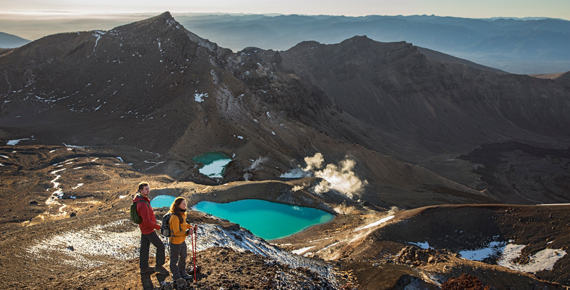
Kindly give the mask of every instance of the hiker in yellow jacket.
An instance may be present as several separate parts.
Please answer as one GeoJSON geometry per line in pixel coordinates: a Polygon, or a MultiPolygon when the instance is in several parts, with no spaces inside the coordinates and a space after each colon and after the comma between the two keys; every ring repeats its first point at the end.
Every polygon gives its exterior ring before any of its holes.
{"type": "Polygon", "coordinates": [[[187,201],[182,197],[177,197],[172,204],[169,211],[172,215],[169,220],[171,233],[170,242],[170,269],[174,280],[180,286],[185,285],[186,281],[192,279],[192,278],[186,271],[187,246],[185,240],[190,233],[191,226],[186,222],[186,217],[187,201]]]}

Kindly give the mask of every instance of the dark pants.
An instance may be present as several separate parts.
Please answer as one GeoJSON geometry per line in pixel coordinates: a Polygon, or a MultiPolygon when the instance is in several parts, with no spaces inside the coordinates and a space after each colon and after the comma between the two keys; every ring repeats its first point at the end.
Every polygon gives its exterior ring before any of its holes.
{"type": "Polygon", "coordinates": [[[155,232],[148,234],[141,234],[140,260],[140,269],[149,268],[149,252],[151,242],[156,248],[156,266],[162,266],[165,262],[165,247],[163,243],[155,232]]]}
{"type": "Polygon", "coordinates": [[[187,250],[187,246],[185,242],[179,244],[170,244],[170,270],[172,274],[174,282],[175,281],[183,276],[180,274],[184,273],[186,266],[187,250]]]}

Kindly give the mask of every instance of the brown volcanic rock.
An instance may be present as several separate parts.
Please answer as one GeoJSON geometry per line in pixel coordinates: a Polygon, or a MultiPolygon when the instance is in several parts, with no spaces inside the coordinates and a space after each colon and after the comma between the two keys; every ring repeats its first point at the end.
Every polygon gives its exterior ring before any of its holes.
{"type": "MultiPolygon", "coordinates": [[[[292,70],[305,80],[318,86],[346,112],[370,126],[370,134],[377,133],[386,138],[396,134],[398,138],[390,148],[397,152],[402,143],[409,139],[417,140],[419,151],[422,146],[439,146],[442,148],[425,148],[429,151],[451,150],[455,147],[466,148],[479,144],[502,141],[503,136],[519,137],[527,140],[541,141],[541,138],[565,136],[565,125],[570,121],[564,112],[570,105],[568,90],[550,81],[530,77],[485,71],[467,65],[428,59],[418,48],[406,43],[379,43],[364,37],[355,37],[333,45],[325,45],[313,42],[304,42],[285,52],[281,53],[284,67],[292,70]],[[551,108],[551,112],[546,115],[542,108],[551,108]]],[[[416,156],[403,156],[409,160],[416,156]]]]}
{"type": "Polygon", "coordinates": [[[570,257],[566,255],[559,259],[552,270],[545,270],[532,274],[521,274],[496,265],[497,256],[486,259],[483,263],[459,258],[454,254],[460,251],[486,248],[491,241],[525,245],[520,257],[529,257],[546,248],[567,250],[570,237],[565,227],[570,223],[569,204],[561,205],[526,206],[502,205],[457,205],[428,207],[398,212],[393,221],[375,231],[353,251],[348,255],[347,259],[360,260],[389,258],[401,263],[408,264],[427,269],[442,271],[449,279],[454,272],[456,277],[462,273],[478,276],[485,285],[491,285],[501,288],[509,283],[523,285],[532,281],[547,281],[568,285],[570,281],[566,269],[570,262],[570,257]],[[408,244],[427,242],[432,249],[423,250],[408,244]],[[497,276],[497,271],[505,271],[503,277],[497,276]],[[427,263],[431,255],[435,263],[427,263]],[[447,271],[443,268],[447,264],[447,271]]]}
{"type": "MultiPolygon", "coordinates": [[[[225,182],[245,179],[246,173],[255,179],[271,179],[296,166],[302,158],[320,151],[332,162],[338,162],[353,151],[362,174],[374,186],[389,186],[395,192],[404,185],[404,191],[420,187],[425,183],[456,187],[463,191],[477,193],[441,178],[419,167],[411,166],[372,151],[360,153],[362,148],[352,144],[364,130],[364,125],[341,113],[326,95],[310,83],[303,82],[298,76],[282,69],[280,53],[249,48],[235,54],[185,30],[167,12],[159,16],[106,31],[59,34],[43,38],[1,57],[0,61],[6,70],[15,72],[0,82],[1,97],[5,101],[1,108],[0,123],[3,140],[34,137],[36,143],[52,144],[64,143],[81,145],[112,146],[117,154],[123,156],[139,150],[156,152],[157,166],[146,170],[169,174],[175,178],[209,184],[217,184],[199,175],[191,158],[208,151],[219,151],[236,156],[225,182]],[[251,168],[253,161],[260,159],[266,160],[259,168],[251,168]],[[196,95],[202,96],[203,102],[196,102],[196,95]]],[[[396,200],[388,195],[380,199],[372,194],[377,190],[371,189],[370,201],[381,206],[395,204],[396,200]]],[[[131,162],[139,169],[146,169],[148,160],[135,158],[131,162]]],[[[431,204],[435,201],[424,198],[420,205],[431,204]]],[[[413,199],[403,206],[414,206],[419,203],[413,199]]]]}
{"type": "Polygon", "coordinates": [[[468,275],[464,273],[461,276],[452,278],[443,283],[441,289],[444,290],[461,290],[465,289],[480,290],[489,290],[492,288],[488,286],[483,287],[482,283],[477,277],[468,275]]]}
{"type": "MultiPolygon", "coordinates": [[[[506,177],[500,172],[492,172],[496,179],[482,178],[477,170],[486,159],[471,158],[469,163],[463,163],[455,158],[485,144],[498,146],[511,140],[522,143],[520,147],[527,143],[539,150],[556,152],[570,145],[566,128],[570,122],[566,113],[570,108],[570,91],[560,76],[556,81],[525,76],[500,73],[452,60],[442,61],[407,43],[379,43],[364,37],[355,37],[338,44],[326,45],[313,42],[304,42],[282,53],[283,67],[294,72],[304,80],[317,86],[343,110],[344,114],[353,117],[350,121],[354,134],[346,135],[350,140],[367,148],[426,168],[446,178],[476,189],[491,191],[492,198],[507,202],[552,202],[556,200],[545,196],[544,192],[555,191],[559,196],[565,189],[559,185],[552,187],[534,178],[519,187],[513,186],[501,187],[500,184],[517,184],[526,177],[520,172],[506,177]],[[516,191],[526,191],[535,187],[537,200],[521,199],[512,194],[516,191]]],[[[567,164],[568,160],[563,156],[552,162],[547,159],[525,164],[527,170],[544,172],[546,179],[565,178],[565,172],[555,164],[567,164]]],[[[517,151],[503,155],[505,163],[516,162],[517,151]]],[[[337,136],[341,130],[324,127],[328,135],[337,136]]],[[[568,194],[562,194],[562,199],[568,201],[568,194]]]]}
{"type": "MultiPolygon", "coordinates": [[[[337,208],[346,213],[337,215],[332,222],[315,227],[275,243],[284,249],[298,249],[311,246],[316,262],[322,263],[321,258],[336,266],[335,274],[340,289],[402,289],[415,286],[438,290],[436,283],[467,273],[480,279],[484,285],[492,285],[499,289],[534,287],[549,289],[564,289],[558,282],[568,286],[568,255],[559,260],[552,271],[541,271],[535,275],[516,272],[498,266],[461,259],[449,253],[463,243],[470,245],[485,244],[492,235],[515,239],[516,243],[527,245],[522,254],[526,257],[547,247],[568,250],[569,238],[567,227],[569,220],[568,205],[548,206],[520,206],[498,205],[472,206],[437,206],[398,212],[395,217],[383,226],[355,232],[355,229],[375,221],[384,214],[331,194],[317,195],[305,190],[293,192],[291,187],[319,181],[314,178],[291,181],[234,182],[216,186],[201,185],[190,182],[178,182],[164,175],[148,174],[128,164],[131,159],[147,159],[154,162],[153,154],[138,151],[122,157],[124,163],[111,150],[99,148],[77,148],[49,145],[0,146],[0,197],[4,201],[0,206],[0,264],[6,266],[0,277],[0,285],[5,288],[23,287],[47,289],[87,288],[92,289],[122,287],[126,289],[141,289],[137,258],[124,259],[102,255],[84,255],[86,260],[79,259],[80,263],[69,263],[83,242],[101,242],[99,238],[82,241],[79,231],[89,235],[96,227],[127,219],[130,201],[138,181],[147,180],[152,186],[151,195],[166,194],[186,197],[192,204],[202,200],[225,202],[252,197],[307,206],[337,208]],[[45,242],[57,236],[66,238],[39,255],[29,251],[32,247],[45,246],[45,242]],[[438,250],[422,250],[405,243],[427,241],[438,250]],[[65,194],[54,204],[47,204],[57,187],[65,194]],[[85,267],[89,261],[103,262],[100,266],[85,267]],[[402,254],[403,263],[397,263],[398,253],[402,254]]],[[[291,268],[250,252],[241,253],[217,246],[198,253],[198,261],[202,268],[198,284],[202,289],[226,287],[285,288],[304,288],[330,285],[329,281],[304,268],[291,268]]],[[[192,211],[188,214],[191,222],[237,230],[239,226],[192,211]]],[[[135,225],[124,223],[112,229],[119,240],[122,233],[137,230],[135,225]]],[[[138,241],[135,233],[131,253],[135,252],[138,241]]],[[[159,208],[156,212],[159,219],[166,211],[159,208]]]]}
{"type": "MultiPolygon", "coordinates": [[[[23,47],[1,52],[0,61],[5,77],[0,79],[0,141],[28,138],[23,145],[0,146],[0,194],[4,202],[0,207],[0,264],[7,266],[0,279],[4,287],[70,288],[109,287],[141,288],[136,259],[117,261],[110,257],[100,258],[106,265],[87,269],[53,262],[66,260],[64,253],[41,258],[30,268],[30,253],[25,250],[44,238],[125,219],[135,183],[149,179],[158,194],[185,195],[192,204],[202,200],[228,201],[254,197],[340,211],[334,221],[282,240],[295,250],[314,244],[313,257],[332,260],[345,274],[339,285],[364,289],[419,287],[437,288],[436,282],[466,273],[479,277],[484,285],[503,285],[562,288],[553,282],[568,284],[568,256],[559,260],[553,270],[526,275],[489,264],[465,260],[448,253],[462,247],[483,245],[496,236],[526,245],[521,261],[547,246],[560,249],[568,246],[568,206],[442,206],[401,211],[386,225],[355,232],[356,228],[379,219],[383,207],[397,205],[406,208],[445,203],[486,203],[524,199],[565,201],[566,160],[567,128],[568,88],[563,85],[565,78],[548,80],[490,72],[447,58],[438,60],[407,43],[377,43],[360,36],[332,46],[306,41],[285,53],[249,48],[235,54],[185,30],[168,13],[104,32],[69,33],[46,37],[23,47]],[[289,181],[231,182],[248,178],[259,180],[272,179],[302,163],[302,158],[321,151],[327,164],[350,158],[356,161],[354,171],[370,184],[352,200],[336,192],[317,194],[310,189],[321,180],[312,178],[289,181]],[[200,176],[191,157],[210,151],[220,151],[234,157],[226,177],[219,181],[200,176]],[[426,242],[439,250],[402,249],[410,242],[426,242]],[[558,188],[552,191],[532,190],[513,192],[513,188],[538,186],[558,188]],[[57,176],[63,199],[51,199],[57,176]],[[93,147],[79,148],[45,145],[62,142],[93,147]],[[402,263],[393,263],[396,253],[409,257],[402,263]],[[525,178],[536,169],[541,169],[540,178],[525,178]],[[471,150],[487,142],[502,144],[471,150]],[[512,137],[522,143],[507,143],[512,137]],[[204,99],[196,102],[196,93],[204,99]]],[[[316,287],[328,283],[303,269],[290,269],[249,253],[239,253],[216,247],[200,256],[206,271],[200,287],[316,287]]],[[[224,221],[201,215],[190,216],[197,222],[228,225],[224,221]]],[[[62,245],[68,250],[79,248],[62,245]]]]}
{"type": "Polygon", "coordinates": [[[72,33],[49,36],[15,51],[0,61],[8,66],[23,73],[10,75],[1,91],[8,91],[8,97],[15,101],[19,99],[33,106],[32,111],[28,108],[10,108],[12,113],[28,116],[25,121],[14,124],[5,124],[39,131],[38,125],[52,132],[51,142],[64,142],[96,145],[113,143],[136,144],[142,136],[155,136],[161,138],[146,138],[144,148],[164,152],[182,133],[185,126],[170,126],[168,115],[178,119],[181,125],[190,122],[194,116],[194,91],[207,92],[204,88],[196,84],[210,69],[211,65],[206,56],[217,51],[215,45],[200,39],[186,31],[173,20],[170,14],[166,13],[154,18],[136,23],[119,27],[106,32],[94,32],[72,33]],[[37,102],[32,102],[27,98],[35,98],[37,102]],[[187,110],[174,109],[187,107],[187,110]]]}
{"type": "Polygon", "coordinates": [[[565,72],[567,73],[559,74],[554,78],[554,81],[558,83],[559,83],[565,87],[566,89],[570,90],[570,72],[565,72]]]}
{"type": "MultiPolygon", "coordinates": [[[[568,124],[568,90],[553,81],[481,70],[449,58],[442,61],[407,43],[378,43],[364,37],[356,37],[335,45],[305,42],[283,53],[250,48],[234,53],[185,30],[167,12],[159,16],[106,31],[71,33],[49,36],[3,54],[0,62],[7,75],[0,83],[0,139],[5,140],[35,137],[30,143],[112,146],[119,156],[141,150],[155,152],[159,163],[148,171],[168,174],[178,180],[200,180],[192,157],[209,151],[220,151],[234,157],[236,166],[224,181],[242,180],[247,173],[258,179],[272,179],[302,163],[302,158],[321,151],[329,163],[337,163],[347,156],[355,159],[357,174],[370,182],[362,197],[377,206],[399,205],[409,207],[441,203],[484,203],[516,200],[514,187],[498,186],[522,178],[520,172],[514,178],[499,176],[499,180],[484,178],[473,167],[485,160],[455,158],[483,144],[501,142],[512,139],[535,144],[539,148],[561,148],[569,143],[565,129],[568,124]],[[265,160],[259,168],[251,169],[256,160],[265,160]],[[203,98],[202,102],[195,101],[197,95],[203,98]]],[[[542,161],[558,163],[562,166],[547,166],[547,174],[559,188],[565,178],[559,173],[566,160],[551,160],[542,156],[542,161]]],[[[531,180],[524,187],[546,188],[540,180],[531,180]]],[[[137,168],[147,168],[144,158],[132,161],[137,168]]],[[[552,201],[545,193],[531,199],[546,202],[552,201]]],[[[569,200],[566,195],[557,200],[569,200]]]]}

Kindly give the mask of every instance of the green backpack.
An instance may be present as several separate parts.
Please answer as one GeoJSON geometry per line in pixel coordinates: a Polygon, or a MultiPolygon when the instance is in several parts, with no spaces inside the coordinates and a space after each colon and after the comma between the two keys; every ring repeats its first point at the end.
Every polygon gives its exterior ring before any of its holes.
{"type": "Polygon", "coordinates": [[[130,216],[132,221],[136,224],[140,224],[142,223],[142,219],[138,213],[137,210],[137,203],[142,201],[148,204],[149,203],[145,201],[147,200],[139,200],[137,201],[132,203],[131,207],[130,208],[130,216]]]}

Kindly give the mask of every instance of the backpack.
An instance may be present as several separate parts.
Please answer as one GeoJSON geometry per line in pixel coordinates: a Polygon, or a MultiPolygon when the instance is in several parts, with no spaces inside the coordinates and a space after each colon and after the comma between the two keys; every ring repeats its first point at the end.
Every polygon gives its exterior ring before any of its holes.
{"type": "MultiPolygon", "coordinates": [[[[170,219],[173,213],[169,212],[165,214],[162,219],[162,224],[160,229],[161,235],[162,235],[166,237],[170,237],[172,236],[172,232],[170,228],[170,219]]],[[[180,223],[182,223],[181,220],[180,223]]]]}
{"type": "Polygon", "coordinates": [[[142,201],[148,204],[149,203],[145,201],[147,200],[139,200],[137,201],[132,203],[130,209],[130,215],[131,221],[132,221],[136,224],[140,224],[142,223],[142,219],[138,213],[137,210],[137,203],[142,201]]]}
{"type": "Polygon", "coordinates": [[[171,231],[169,225],[169,221],[172,214],[170,213],[168,213],[164,215],[162,219],[162,224],[160,229],[161,235],[165,236],[166,237],[170,237],[171,235],[171,231]]]}

